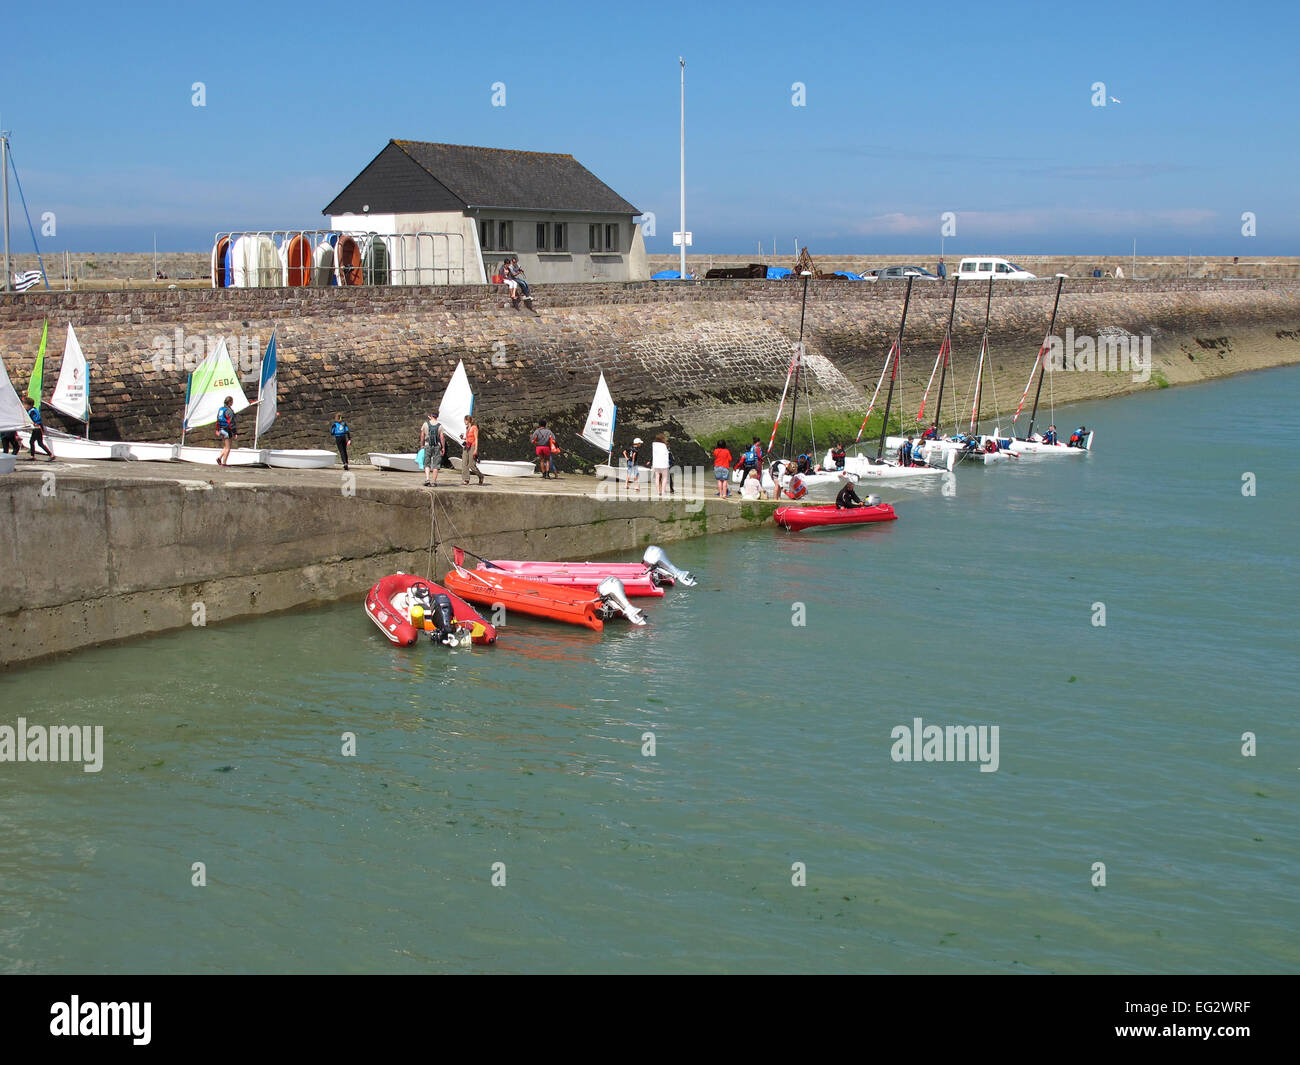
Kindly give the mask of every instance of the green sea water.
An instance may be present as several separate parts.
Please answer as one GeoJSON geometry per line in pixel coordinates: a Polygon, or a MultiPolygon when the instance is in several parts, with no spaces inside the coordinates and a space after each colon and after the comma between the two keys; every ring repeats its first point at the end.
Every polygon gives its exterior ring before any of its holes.
{"type": "Polygon", "coordinates": [[[669,554],[701,580],[649,605],[646,629],[611,623],[603,635],[519,618],[494,648],[391,648],[355,602],[96,649],[0,676],[0,722],[103,725],[104,767],[0,762],[0,970],[8,972],[1198,972],[1300,971],[1299,662],[1296,629],[1300,367],[1055,411],[1060,429],[1084,422],[1098,431],[1091,456],[958,472],[955,492],[887,490],[900,520],[871,528],[790,534],[771,527],[668,545],[669,554]],[[969,762],[894,760],[894,728],[923,724],[998,727],[997,771],[969,762]]]}

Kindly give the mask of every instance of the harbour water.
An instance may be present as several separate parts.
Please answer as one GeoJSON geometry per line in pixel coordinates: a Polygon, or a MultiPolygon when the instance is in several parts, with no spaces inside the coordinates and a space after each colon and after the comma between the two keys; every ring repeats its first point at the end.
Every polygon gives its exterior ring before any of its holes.
{"type": "Polygon", "coordinates": [[[650,605],[646,629],[611,623],[604,634],[512,618],[493,649],[390,648],[356,603],[103,647],[0,676],[0,722],[103,726],[104,766],[95,774],[72,765],[0,762],[0,970],[8,972],[1170,972],[1296,972],[1300,967],[1300,867],[1296,529],[1300,367],[1056,411],[1058,428],[1096,427],[1093,455],[958,472],[955,492],[887,490],[900,519],[885,526],[800,534],[764,529],[673,544],[669,554],[701,580],[650,605]],[[895,760],[894,729],[924,725],[997,727],[997,763],[895,760]]]}

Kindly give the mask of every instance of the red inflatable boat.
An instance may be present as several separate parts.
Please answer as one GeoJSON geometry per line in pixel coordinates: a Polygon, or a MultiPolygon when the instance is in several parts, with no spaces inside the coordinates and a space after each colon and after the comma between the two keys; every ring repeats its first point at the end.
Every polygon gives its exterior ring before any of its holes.
{"type": "Polygon", "coordinates": [[[554,585],[541,580],[493,569],[454,569],[443,578],[446,586],[467,599],[486,604],[503,604],[508,610],[583,626],[598,631],[603,630],[603,620],[596,614],[603,601],[594,590],[554,585]]]}
{"type": "Polygon", "coordinates": [[[897,516],[892,506],[887,504],[840,509],[832,505],[800,507],[780,507],[775,512],[776,523],[794,532],[809,528],[825,526],[856,525],[885,521],[896,520],[897,516]]]}
{"type": "Polygon", "coordinates": [[[384,578],[371,588],[365,602],[365,612],[391,642],[405,647],[415,643],[421,632],[428,632],[438,643],[454,645],[470,642],[482,645],[496,642],[497,632],[471,605],[437,584],[414,575],[399,573],[384,578]],[[450,618],[440,615],[439,606],[449,608],[450,618]],[[423,586],[428,595],[420,594],[416,586],[423,586]],[[440,603],[440,597],[446,597],[446,604],[440,603]]]}
{"type": "Polygon", "coordinates": [[[478,570],[495,569],[519,576],[530,577],[554,585],[593,590],[607,577],[615,576],[620,579],[628,596],[637,597],[661,597],[665,594],[663,588],[656,584],[646,567],[633,563],[553,562],[507,560],[479,562],[478,570]]]}

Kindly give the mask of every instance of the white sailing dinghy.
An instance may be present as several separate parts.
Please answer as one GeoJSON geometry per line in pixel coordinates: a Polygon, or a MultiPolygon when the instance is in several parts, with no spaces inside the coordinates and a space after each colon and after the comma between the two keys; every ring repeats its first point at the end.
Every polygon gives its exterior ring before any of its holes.
{"type": "Polygon", "coordinates": [[[1054,335],[1054,328],[1065,276],[1060,276],[1048,330],[1033,367],[1025,389],[1013,418],[1009,437],[1003,437],[999,428],[995,428],[993,436],[1001,447],[1008,449],[1015,455],[1059,457],[1080,455],[1091,448],[1093,432],[1086,433],[1081,447],[1071,447],[1058,441],[1054,444],[1045,442],[1041,435],[1035,434],[1034,427],[1045,374],[1048,368],[1047,354],[1054,335]],[[1033,385],[1035,373],[1039,378],[1028,429],[1024,437],[1016,437],[1015,423],[1023,409],[1030,389],[1033,385]]]}
{"type": "MultiPolygon", "coordinates": [[[[251,406],[240,385],[239,378],[222,337],[216,350],[210,353],[188,377],[181,443],[178,450],[178,457],[181,461],[215,466],[221,454],[220,448],[185,445],[185,435],[189,430],[214,423],[227,395],[231,396],[233,410],[237,413],[251,406]]],[[[230,466],[265,465],[265,452],[255,448],[231,448],[228,460],[230,466]]]]}
{"type": "MultiPolygon", "coordinates": [[[[437,416],[447,438],[455,441],[463,447],[466,429],[466,418],[472,414],[475,406],[475,397],[469,384],[463,361],[459,361],[450,380],[439,407],[437,416]]],[[[530,461],[487,460],[479,458],[476,463],[480,472],[485,477],[508,478],[530,476],[536,472],[536,464],[530,461]]],[[[463,456],[450,458],[451,465],[459,471],[462,467],[463,456]]]]}
{"type": "MultiPolygon", "coordinates": [[[[47,428],[43,438],[57,458],[73,460],[97,460],[124,459],[128,456],[120,443],[88,440],[90,411],[89,399],[89,366],[71,324],[69,325],[60,372],[49,405],[60,412],[85,424],[87,433],[82,439],[47,428]]],[[[39,382],[33,381],[33,387],[39,387],[39,382]]]]}
{"type": "MultiPolygon", "coordinates": [[[[278,414],[277,365],[277,336],[274,330],[262,361],[257,406],[254,446],[256,451],[262,434],[270,429],[278,414]]],[[[297,469],[318,469],[334,466],[335,452],[319,449],[270,449],[265,451],[265,462],[269,467],[297,469]]]]}
{"type": "Polygon", "coordinates": [[[891,377],[879,442],[875,459],[857,453],[846,458],[845,470],[863,479],[901,481],[905,480],[918,481],[930,480],[951,472],[955,466],[956,456],[952,453],[938,455],[932,460],[927,458],[927,462],[937,462],[941,465],[903,466],[884,460],[883,455],[886,444],[886,434],[895,386],[899,373],[906,318],[914,278],[909,275],[898,336],[892,345],[875,392],[854,442],[854,449],[860,446],[861,437],[873,409],[887,371],[891,377]]]}
{"type": "Polygon", "coordinates": [[[580,437],[607,454],[606,463],[596,465],[596,478],[608,480],[626,479],[626,464],[621,468],[614,465],[612,456],[617,415],[617,408],[602,371],[580,437]]]}
{"type": "MultiPolygon", "coordinates": [[[[10,380],[2,358],[0,358],[0,431],[21,430],[31,425],[25,408],[22,404],[10,380]]],[[[0,454],[0,474],[12,473],[15,467],[16,456],[9,454],[0,454]]]]}

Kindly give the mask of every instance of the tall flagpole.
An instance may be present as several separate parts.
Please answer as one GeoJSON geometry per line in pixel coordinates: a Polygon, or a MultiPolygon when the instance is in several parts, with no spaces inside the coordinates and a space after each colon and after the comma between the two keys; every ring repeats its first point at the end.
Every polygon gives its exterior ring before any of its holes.
{"type": "Polygon", "coordinates": [[[686,207],[685,176],[685,65],[683,56],[678,58],[681,69],[681,121],[680,144],[680,228],[681,238],[680,253],[680,280],[686,280],[686,232],[685,211],[686,207]]]}

